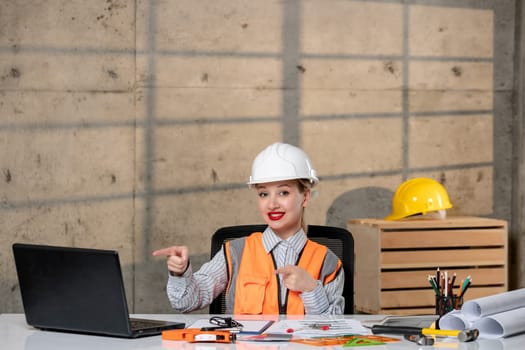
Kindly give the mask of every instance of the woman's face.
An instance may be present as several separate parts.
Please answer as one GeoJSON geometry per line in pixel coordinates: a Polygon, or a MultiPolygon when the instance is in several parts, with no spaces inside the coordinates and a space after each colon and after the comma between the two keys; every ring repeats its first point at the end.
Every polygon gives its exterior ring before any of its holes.
{"type": "Polygon", "coordinates": [[[258,204],[259,210],[265,221],[272,229],[277,234],[284,240],[296,233],[301,227],[301,223],[303,212],[303,208],[309,204],[310,198],[310,190],[308,189],[303,192],[300,191],[298,182],[294,180],[281,181],[261,184],[255,186],[258,196],[258,204]]]}

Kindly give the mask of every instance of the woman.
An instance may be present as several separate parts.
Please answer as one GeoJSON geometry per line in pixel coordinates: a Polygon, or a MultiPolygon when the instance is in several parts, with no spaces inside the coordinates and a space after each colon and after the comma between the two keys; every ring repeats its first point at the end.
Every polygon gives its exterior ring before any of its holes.
{"type": "Polygon", "coordinates": [[[230,314],[342,314],[344,309],[343,287],[344,275],[340,260],[326,247],[307,239],[304,211],[311,201],[313,187],[319,182],[308,156],[300,149],[289,144],[275,143],[264,149],[254,160],[248,185],[257,192],[259,212],[268,226],[264,231],[227,242],[217,254],[197,272],[193,273],[189,258],[188,248],[184,246],[175,246],[152,252],[155,256],[166,255],[169,273],[167,291],[172,307],[181,312],[187,312],[206,307],[222,292],[226,291],[226,312],[230,314]]]}

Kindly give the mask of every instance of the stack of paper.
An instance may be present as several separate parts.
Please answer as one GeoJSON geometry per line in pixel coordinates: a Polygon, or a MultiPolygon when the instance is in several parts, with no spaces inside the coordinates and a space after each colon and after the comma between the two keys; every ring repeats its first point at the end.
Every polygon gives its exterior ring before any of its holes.
{"type": "Polygon", "coordinates": [[[480,333],[480,337],[487,338],[496,338],[505,337],[520,333],[525,332],[525,288],[516,290],[495,295],[476,299],[465,302],[460,310],[455,310],[443,316],[439,321],[439,325],[441,329],[460,329],[477,328],[480,333]]]}

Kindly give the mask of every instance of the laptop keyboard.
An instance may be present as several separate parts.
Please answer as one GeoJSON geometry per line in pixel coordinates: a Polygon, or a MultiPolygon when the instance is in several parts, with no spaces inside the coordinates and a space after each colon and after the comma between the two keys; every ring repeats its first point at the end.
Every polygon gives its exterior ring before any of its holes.
{"type": "Polygon", "coordinates": [[[151,320],[135,319],[130,319],[130,326],[132,330],[143,329],[152,328],[156,328],[165,325],[164,321],[151,320]]]}

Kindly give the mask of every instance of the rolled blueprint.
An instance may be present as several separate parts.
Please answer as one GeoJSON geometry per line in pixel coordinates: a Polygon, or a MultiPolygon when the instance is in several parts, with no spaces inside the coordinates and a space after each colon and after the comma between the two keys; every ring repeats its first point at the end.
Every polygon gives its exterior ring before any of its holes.
{"type": "Polygon", "coordinates": [[[479,319],[473,323],[472,327],[478,329],[481,335],[485,338],[498,338],[507,337],[516,334],[521,333],[525,331],[525,308],[520,308],[487,316],[479,319]]]}
{"type": "Polygon", "coordinates": [[[442,316],[439,320],[439,327],[442,329],[452,330],[453,329],[462,330],[471,328],[472,323],[466,319],[460,310],[454,310],[442,316]]]}
{"type": "Polygon", "coordinates": [[[525,307],[525,288],[512,291],[471,300],[464,303],[461,309],[462,313],[467,320],[472,322],[485,316],[525,307]]]}

